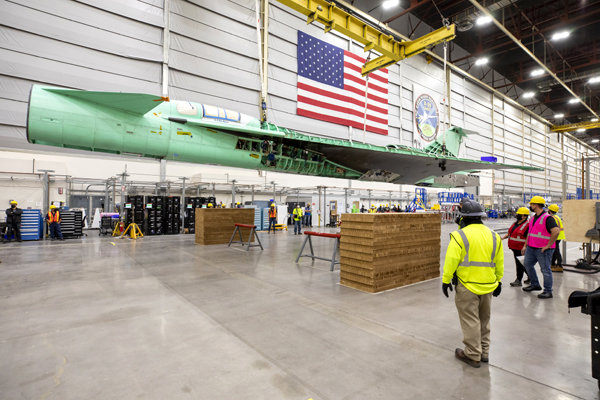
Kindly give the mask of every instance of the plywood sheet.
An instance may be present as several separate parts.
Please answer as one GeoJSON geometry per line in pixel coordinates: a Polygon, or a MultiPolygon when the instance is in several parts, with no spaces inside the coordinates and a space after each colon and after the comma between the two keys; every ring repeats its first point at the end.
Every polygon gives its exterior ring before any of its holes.
{"type": "MultiPolygon", "coordinates": [[[[254,221],[255,209],[211,209],[197,208],[195,216],[196,220],[195,239],[196,244],[206,245],[221,244],[228,244],[235,229],[235,223],[253,225],[254,221]]],[[[247,243],[250,232],[250,228],[242,228],[242,237],[247,243]]],[[[238,236],[233,240],[240,240],[238,236]]]]}
{"type": "Polygon", "coordinates": [[[594,228],[596,217],[595,205],[599,200],[567,200],[563,202],[563,213],[562,218],[566,239],[570,242],[575,242],[588,243],[590,238],[585,236],[586,232],[590,229],[594,228]]]}
{"type": "Polygon", "coordinates": [[[372,293],[378,292],[438,277],[440,273],[440,253],[441,219],[440,214],[402,214],[391,213],[387,214],[344,214],[341,232],[340,259],[340,283],[346,286],[372,293]]]}

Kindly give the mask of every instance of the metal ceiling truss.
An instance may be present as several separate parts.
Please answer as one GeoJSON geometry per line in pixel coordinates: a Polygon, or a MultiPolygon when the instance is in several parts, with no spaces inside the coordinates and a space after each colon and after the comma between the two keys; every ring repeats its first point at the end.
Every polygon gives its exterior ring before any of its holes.
{"type": "Polygon", "coordinates": [[[307,16],[307,24],[317,21],[325,26],[325,33],[334,30],[364,45],[364,52],[375,51],[382,55],[368,62],[362,67],[362,75],[390,66],[404,59],[421,53],[427,49],[443,42],[453,40],[455,36],[455,26],[451,25],[441,28],[412,41],[408,40],[404,41],[397,40],[393,35],[383,31],[386,27],[372,24],[338,7],[334,3],[327,0],[277,0],[281,3],[307,16]]]}

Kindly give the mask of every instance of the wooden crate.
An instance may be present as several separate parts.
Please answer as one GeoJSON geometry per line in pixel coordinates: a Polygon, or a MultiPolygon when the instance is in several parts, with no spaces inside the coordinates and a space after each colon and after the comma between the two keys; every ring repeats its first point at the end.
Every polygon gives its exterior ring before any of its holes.
{"type": "Polygon", "coordinates": [[[436,213],[391,213],[389,214],[344,214],[342,220],[340,246],[340,284],[367,292],[374,293],[435,278],[440,276],[441,226],[441,215],[436,213]]]}
{"type": "MultiPolygon", "coordinates": [[[[195,243],[203,245],[224,244],[228,244],[235,228],[235,223],[254,225],[255,209],[212,209],[198,208],[195,212],[196,223],[195,228],[195,243]]],[[[241,228],[243,240],[247,242],[251,230],[248,228],[241,228]]],[[[233,240],[239,240],[239,235],[238,237],[233,240]]],[[[253,236],[252,241],[256,241],[253,236]]]]}

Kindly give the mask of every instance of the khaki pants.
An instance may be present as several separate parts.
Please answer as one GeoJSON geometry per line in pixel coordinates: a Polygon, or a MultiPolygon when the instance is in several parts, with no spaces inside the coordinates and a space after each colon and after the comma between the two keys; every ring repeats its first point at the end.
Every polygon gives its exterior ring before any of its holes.
{"type": "Polygon", "coordinates": [[[456,288],[456,292],[455,301],[459,316],[464,338],[463,342],[465,346],[464,351],[466,356],[474,361],[480,361],[482,356],[489,357],[490,337],[490,322],[492,293],[481,295],[477,295],[467,289],[463,284],[459,282],[456,288]]]}

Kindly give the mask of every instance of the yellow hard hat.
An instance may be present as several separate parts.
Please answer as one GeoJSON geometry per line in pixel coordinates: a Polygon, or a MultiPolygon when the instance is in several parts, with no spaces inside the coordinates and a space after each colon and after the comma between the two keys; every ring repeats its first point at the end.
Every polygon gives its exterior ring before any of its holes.
{"type": "Polygon", "coordinates": [[[58,208],[55,206],[55,205],[50,205],[50,209],[58,208]]]}
{"type": "Polygon", "coordinates": [[[212,203],[208,203],[207,207],[213,207],[213,204],[212,203]]]}
{"type": "Polygon", "coordinates": [[[555,204],[553,204],[548,207],[549,210],[556,213],[559,212],[559,206],[555,204]]]}
{"type": "Polygon", "coordinates": [[[545,205],[546,203],[544,198],[540,196],[534,196],[530,201],[530,203],[534,204],[538,204],[545,205]]]}
{"type": "Polygon", "coordinates": [[[517,214],[524,215],[528,215],[530,214],[530,210],[528,208],[524,207],[520,207],[517,212],[517,214]]]}
{"type": "Polygon", "coordinates": [[[242,203],[238,202],[237,201],[236,205],[240,205],[242,203]]]}
{"type": "Polygon", "coordinates": [[[275,206],[274,202],[272,205],[271,203],[271,207],[275,207],[275,206]]]}
{"type": "Polygon", "coordinates": [[[14,200],[9,203],[11,204],[18,204],[17,201],[14,200]]]}

